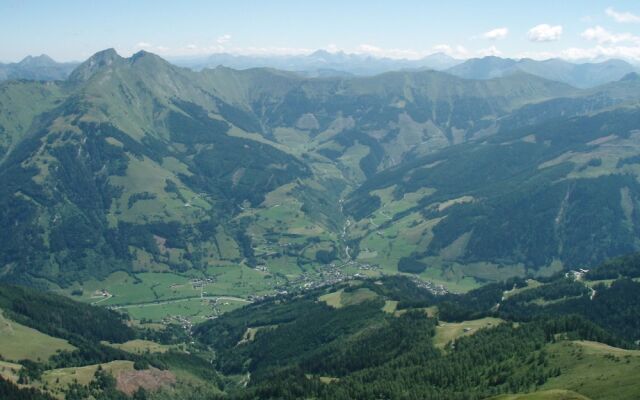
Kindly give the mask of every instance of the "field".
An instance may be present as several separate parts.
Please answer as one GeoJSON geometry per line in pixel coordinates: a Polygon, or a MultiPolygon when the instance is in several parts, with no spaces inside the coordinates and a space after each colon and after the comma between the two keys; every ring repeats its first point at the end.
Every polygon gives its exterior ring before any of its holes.
{"type": "Polygon", "coordinates": [[[65,340],[52,337],[33,329],[10,320],[6,318],[0,312],[0,355],[7,360],[20,360],[25,359],[46,361],[52,355],[59,351],[66,350],[72,351],[75,347],[71,345],[65,340]]]}
{"type": "Polygon", "coordinates": [[[16,382],[18,379],[18,372],[22,367],[22,365],[8,362],[4,361],[0,361],[0,374],[4,379],[9,380],[16,382]]]}
{"type": "Polygon", "coordinates": [[[243,306],[249,302],[246,298],[252,295],[261,295],[272,293],[275,285],[283,283],[269,273],[238,265],[227,265],[223,266],[211,266],[205,271],[190,270],[183,274],[162,272],[127,273],[123,271],[114,272],[104,280],[100,281],[92,279],[60,292],[78,300],[101,306],[107,306],[129,314],[135,320],[149,320],[153,322],[183,321],[187,320],[196,323],[243,306]]]}
{"type": "Polygon", "coordinates": [[[377,294],[366,288],[362,288],[347,292],[342,289],[335,292],[329,293],[319,297],[319,300],[334,308],[340,308],[361,303],[368,300],[371,300],[377,297],[377,294]]]}
{"type": "Polygon", "coordinates": [[[640,351],[615,348],[600,343],[585,341],[576,341],[572,342],[560,342],[546,346],[550,357],[550,365],[560,367],[561,373],[560,377],[550,379],[543,385],[541,389],[565,389],[577,392],[593,400],[604,399],[630,400],[637,399],[640,392],[640,351]]]}
{"type": "Polygon", "coordinates": [[[387,300],[386,299],[385,304],[383,307],[383,311],[387,313],[392,314],[396,312],[398,301],[392,300],[387,300]]]}
{"type": "Polygon", "coordinates": [[[566,390],[554,389],[552,390],[548,390],[532,393],[527,394],[505,395],[498,396],[490,399],[491,400],[590,400],[584,396],[574,392],[566,390]]]}
{"type": "Polygon", "coordinates": [[[529,279],[526,281],[527,285],[527,286],[519,288],[512,289],[505,292],[504,294],[504,298],[507,299],[513,296],[529,289],[532,289],[541,286],[541,283],[533,279],[529,279]]]}
{"type": "Polygon", "coordinates": [[[123,343],[118,343],[114,344],[110,343],[104,343],[110,346],[116,348],[132,353],[136,354],[153,353],[163,353],[171,349],[171,346],[161,344],[146,340],[136,339],[123,343]]]}
{"type": "Polygon", "coordinates": [[[193,322],[201,322],[210,317],[218,315],[246,305],[248,301],[243,301],[239,299],[222,298],[218,300],[211,298],[200,299],[200,298],[176,300],[164,303],[158,303],[124,306],[118,310],[125,311],[135,319],[139,320],[146,319],[155,322],[159,322],[167,319],[173,316],[179,316],[193,322]]]}
{"type": "Polygon", "coordinates": [[[134,371],[133,362],[129,361],[114,361],[107,363],[74,368],[64,368],[45,371],[42,376],[42,385],[47,387],[49,391],[57,395],[61,395],[63,389],[76,380],[79,384],[86,385],[92,380],[99,365],[106,371],[115,376],[122,371],[134,371]]]}
{"type": "Polygon", "coordinates": [[[434,345],[439,348],[443,348],[450,342],[460,337],[474,334],[476,332],[481,329],[497,325],[504,322],[502,319],[488,317],[476,320],[465,321],[458,323],[452,323],[440,321],[439,325],[436,328],[436,333],[434,337],[434,345]]]}
{"type": "Polygon", "coordinates": [[[245,297],[250,295],[271,293],[273,286],[272,278],[269,274],[244,266],[234,265],[211,266],[205,272],[192,270],[184,274],[168,272],[150,272],[130,274],[122,271],[113,273],[104,280],[88,280],[62,292],[70,296],[74,290],[82,290],[82,296],[73,296],[74,299],[104,306],[114,306],[147,303],[180,299],[199,298],[202,291],[205,296],[230,296],[245,297]]]}
{"type": "Polygon", "coordinates": [[[539,392],[516,395],[501,395],[490,400],[604,400],[608,399],[625,400],[637,399],[640,392],[640,351],[616,348],[601,343],[586,341],[564,341],[547,345],[546,349],[549,356],[549,363],[551,367],[559,367],[562,375],[550,379],[541,387],[539,392]]]}

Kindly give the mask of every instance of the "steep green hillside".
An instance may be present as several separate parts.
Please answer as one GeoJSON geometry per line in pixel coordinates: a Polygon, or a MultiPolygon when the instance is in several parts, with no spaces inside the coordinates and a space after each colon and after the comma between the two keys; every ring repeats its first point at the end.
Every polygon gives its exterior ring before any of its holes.
{"type": "MultiPolygon", "coordinates": [[[[296,74],[266,69],[236,70],[221,68],[196,72],[174,66],[146,51],[125,59],[112,50],[104,50],[80,65],[64,83],[6,82],[0,86],[0,143],[4,154],[0,162],[0,224],[13,228],[0,231],[0,275],[3,280],[47,287],[67,293],[80,292],[86,301],[98,301],[96,293],[109,293],[103,305],[133,305],[157,300],[196,299],[199,291],[174,288],[204,278],[203,292],[244,297],[340,279],[358,273],[414,273],[458,291],[467,291],[482,282],[529,274],[547,274],[637,250],[638,153],[636,127],[639,81],[635,75],[586,91],[523,73],[482,81],[466,80],[435,71],[394,72],[372,77],[304,78],[296,74]]],[[[202,315],[193,306],[190,316],[202,315]]]]}
{"type": "MultiPolygon", "coordinates": [[[[126,60],[107,50],[78,67],[67,84],[68,96],[50,112],[37,117],[41,120],[6,157],[1,167],[3,223],[18,227],[1,239],[3,272],[10,278],[42,277],[64,284],[84,278],[101,277],[117,269],[186,269],[202,266],[208,259],[223,260],[218,240],[230,241],[237,250],[228,252],[231,260],[240,261],[251,254],[242,222],[230,222],[237,210],[260,204],[267,193],[282,185],[310,175],[309,168],[292,156],[266,144],[228,135],[231,125],[188,99],[201,100],[210,97],[178,70],[155,56],[143,54],[126,60]],[[146,267],[137,264],[139,259],[152,259],[146,267]]],[[[17,121],[11,132],[19,133],[17,121]]]]}
{"type": "Polygon", "coordinates": [[[640,194],[637,179],[637,134],[638,108],[630,107],[583,116],[551,119],[541,124],[521,126],[516,122],[506,120],[496,135],[483,140],[451,147],[435,154],[413,160],[372,177],[351,195],[345,207],[358,221],[351,229],[352,235],[358,239],[359,259],[400,266],[400,261],[406,258],[424,262],[423,277],[451,273],[490,279],[507,273],[502,266],[513,266],[512,271],[546,272],[562,266],[575,267],[599,262],[609,257],[638,250],[638,223],[636,210],[640,194]]]}
{"type": "Polygon", "coordinates": [[[129,273],[179,271],[194,277],[192,271],[233,264],[266,265],[281,278],[266,285],[270,290],[318,265],[329,263],[347,254],[342,205],[342,196],[386,166],[400,163],[403,158],[432,152],[496,128],[496,119],[527,103],[575,93],[574,88],[528,76],[476,83],[435,72],[392,73],[370,78],[304,79],[294,74],[262,69],[242,71],[219,68],[198,73],[171,65],[153,54],[142,52],[126,59],[107,49],[85,61],[62,83],[3,83],[0,99],[7,107],[0,113],[5,154],[0,167],[1,224],[15,227],[0,237],[0,261],[3,280],[65,287],[95,278],[102,280],[118,269],[129,273]],[[28,102],[38,103],[38,108],[27,107],[28,102]]]}

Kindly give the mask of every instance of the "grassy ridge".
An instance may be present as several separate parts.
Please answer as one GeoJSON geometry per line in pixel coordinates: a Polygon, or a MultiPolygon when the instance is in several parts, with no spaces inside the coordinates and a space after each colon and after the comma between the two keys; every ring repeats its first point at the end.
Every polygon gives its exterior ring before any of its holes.
{"type": "Polygon", "coordinates": [[[49,336],[34,329],[17,323],[6,318],[0,312],[0,355],[6,360],[18,360],[27,359],[35,361],[39,360],[43,361],[60,351],[71,351],[76,349],[65,340],[49,336]]]}

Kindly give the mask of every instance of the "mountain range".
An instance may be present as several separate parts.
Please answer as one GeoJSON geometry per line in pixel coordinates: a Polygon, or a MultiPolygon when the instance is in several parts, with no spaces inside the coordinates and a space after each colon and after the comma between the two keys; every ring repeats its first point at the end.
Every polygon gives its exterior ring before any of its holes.
{"type": "Polygon", "coordinates": [[[542,400],[636,399],[639,390],[640,351],[640,75],[616,62],[569,67],[559,62],[524,63],[493,59],[470,60],[457,66],[459,74],[427,68],[412,68],[375,74],[287,71],[271,68],[185,68],[143,51],[126,58],[109,48],[94,55],[60,78],[10,79],[0,82],[0,285],[0,397],[9,399],[182,400],[217,399],[441,399],[542,400]]]}
{"type": "Polygon", "coordinates": [[[271,68],[297,72],[310,77],[350,75],[370,76],[386,72],[408,69],[426,69],[443,70],[454,66],[462,62],[443,53],[435,53],[416,60],[379,57],[363,54],[339,52],[331,52],[324,50],[318,50],[308,55],[261,56],[220,53],[207,56],[187,58],[176,58],[172,60],[176,65],[189,67],[198,70],[205,68],[214,68],[218,66],[224,66],[236,69],[261,68],[271,68]]]}
{"type": "MultiPolygon", "coordinates": [[[[459,60],[442,53],[435,53],[416,60],[386,58],[354,53],[336,52],[318,50],[308,55],[259,56],[218,53],[206,56],[178,57],[168,58],[174,65],[185,67],[198,71],[207,68],[222,66],[234,69],[269,68],[294,72],[308,78],[364,76],[372,76],[388,72],[404,70],[410,71],[429,70],[444,71],[459,77],[476,80],[497,78],[518,72],[523,72],[555,81],[567,83],[578,88],[589,88],[617,80],[632,72],[636,72],[637,68],[625,61],[614,59],[596,63],[573,63],[558,58],[543,60],[502,58],[494,56],[464,60],[459,60]]],[[[36,57],[28,56],[18,63],[0,64],[0,80],[65,80],[79,63],[75,62],[59,63],[44,54],[36,57]]]]}
{"type": "Polygon", "coordinates": [[[19,62],[15,63],[0,64],[0,81],[5,80],[21,80],[19,79],[44,81],[65,80],[71,72],[79,63],[74,62],[62,63],[57,62],[45,54],[38,56],[28,56],[19,62]]]}
{"type": "Polygon", "coordinates": [[[88,279],[106,279],[117,271],[190,273],[231,265],[268,270],[278,279],[262,282],[272,289],[299,279],[321,279],[324,265],[344,265],[347,271],[411,272],[454,289],[512,276],[549,274],[638,250],[638,163],[637,128],[640,81],[636,74],[590,89],[580,89],[520,71],[498,78],[474,81],[431,70],[391,72],[371,77],[306,78],[295,73],[262,68],[236,70],[225,67],[196,71],[175,66],[146,51],[125,59],[112,50],[104,50],[78,66],[65,82],[7,81],[0,85],[0,224],[13,228],[0,233],[0,260],[2,280],[66,288],[88,279]]]}
{"type": "Polygon", "coordinates": [[[542,61],[523,58],[518,60],[491,56],[487,57],[471,59],[447,69],[445,71],[457,76],[470,79],[490,79],[504,76],[520,71],[556,81],[564,82],[579,88],[590,88],[623,78],[627,74],[638,71],[635,67],[625,61],[613,59],[597,63],[573,63],[560,59],[550,59],[542,61]]]}

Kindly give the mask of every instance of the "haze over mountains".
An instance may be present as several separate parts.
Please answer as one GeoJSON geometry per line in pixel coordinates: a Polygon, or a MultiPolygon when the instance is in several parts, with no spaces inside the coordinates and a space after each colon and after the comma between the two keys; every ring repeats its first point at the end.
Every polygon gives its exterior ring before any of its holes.
{"type": "Polygon", "coordinates": [[[66,79],[73,69],[78,66],[77,62],[60,63],[55,61],[45,54],[38,56],[28,56],[19,62],[15,63],[0,64],[0,80],[18,80],[22,79],[31,80],[42,80],[47,81],[58,80],[62,80],[66,79]]]}
{"type": "Polygon", "coordinates": [[[548,79],[567,83],[578,88],[587,88],[592,87],[620,79],[627,74],[637,71],[637,68],[622,60],[609,60],[597,63],[573,63],[559,59],[552,59],[541,61],[526,59],[515,60],[496,57],[487,57],[479,59],[471,59],[445,70],[457,76],[470,79],[490,79],[500,77],[520,71],[539,76],[548,79]]]}
{"type": "MultiPolygon", "coordinates": [[[[489,79],[501,77],[521,71],[551,80],[567,83],[578,88],[587,88],[618,80],[628,73],[638,71],[637,67],[622,60],[612,59],[600,62],[575,63],[559,59],[538,60],[505,58],[490,56],[465,60],[456,59],[443,53],[435,53],[417,60],[385,58],[362,54],[318,50],[308,55],[240,55],[225,53],[217,53],[205,56],[175,57],[168,59],[175,65],[197,70],[222,66],[241,70],[255,68],[270,68],[298,73],[306,77],[330,77],[371,76],[392,71],[409,70],[430,70],[443,71],[466,79],[489,79]]],[[[45,55],[35,57],[29,56],[17,63],[0,64],[0,80],[15,79],[44,80],[65,80],[79,62],[59,63],[45,55]]]]}
{"type": "Polygon", "coordinates": [[[443,53],[436,53],[417,60],[383,58],[364,54],[350,54],[343,52],[331,52],[324,50],[318,50],[310,54],[304,55],[265,56],[237,55],[221,53],[208,56],[182,59],[175,59],[176,65],[185,66],[196,69],[209,68],[214,68],[220,65],[236,69],[242,69],[266,67],[303,73],[308,76],[337,76],[341,74],[362,75],[374,75],[386,72],[408,69],[425,69],[444,70],[462,62],[443,53]]]}

